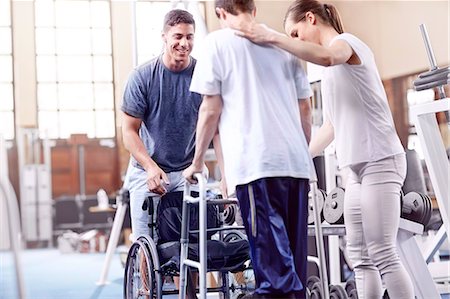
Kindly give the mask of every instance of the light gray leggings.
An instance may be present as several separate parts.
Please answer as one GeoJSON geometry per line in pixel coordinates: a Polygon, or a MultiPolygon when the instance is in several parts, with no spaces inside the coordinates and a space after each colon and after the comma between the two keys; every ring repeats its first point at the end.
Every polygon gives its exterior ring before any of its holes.
{"type": "Polygon", "coordinates": [[[354,269],[358,295],[360,299],[380,299],[382,295],[382,278],[388,291],[390,298],[403,299],[414,299],[414,289],[409,275],[403,266],[397,253],[396,242],[400,216],[400,190],[406,174],[406,161],[404,153],[374,162],[362,163],[351,166],[345,193],[344,212],[347,236],[347,245],[348,255],[354,269]]]}

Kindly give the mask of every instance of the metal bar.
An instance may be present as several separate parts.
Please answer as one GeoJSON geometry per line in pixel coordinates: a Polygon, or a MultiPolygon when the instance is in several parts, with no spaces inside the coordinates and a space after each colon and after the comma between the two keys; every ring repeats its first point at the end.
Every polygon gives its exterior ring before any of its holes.
{"type": "Polygon", "coordinates": [[[423,255],[427,264],[428,264],[433,261],[432,260],[434,256],[439,249],[447,238],[447,233],[444,226],[443,227],[442,225],[436,234],[433,238],[431,242],[425,249],[423,253],[423,255]]]}
{"type": "MultiPolygon", "coordinates": [[[[329,265],[330,283],[336,284],[341,282],[341,271],[340,258],[336,258],[332,259],[332,255],[334,257],[339,256],[340,251],[339,246],[339,241],[337,236],[328,236],[328,252],[333,252],[333,254],[328,257],[329,265]]],[[[326,189],[327,193],[331,192],[336,187],[336,173],[337,165],[336,167],[335,146],[333,141],[325,150],[324,152],[326,183],[326,189]]]]}
{"type": "Polygon", "coordinates": [[[206,299],[207,287],[206,281],[207,267],[207,246],[206,241],[207,219],[206,183],[206,179],[201,173],[195,173],[194,177],[198,183],[199,187],[199,195],[197,200],[199,204],[199,261],[193,261],[188,259],[189,229],[189,211],[190,203],[195,201],[190,194],[190,183],[185,181],[184,195],[183,199],[182,222],[181,237],[180,241],[181,245],[180,260],[180,299],[184,299],[186,295],[186,288],[187,284],[186,280],[187,276],[187,267],[190,266],[198,268],[199,274],[199,291],[201,299],[206,299]]]}
{"type": "Polygon", "coordinates": [[[199,198],[195,198],[189,195],[186,195],[184,198],[185,201],[190,204],[194,204],[199,202],[199,198]]]}
{"type": "Polygon", "coordinates": [[[210,205],[219,205],[234,204],[238,204],[238,200],[236,199],[207,199],[207,204],[210,205]]]}
{"type": "Polygon", "coordinates": [[[187,258],[184,262],[184,265],[191,267],[196,267],[194,268],[200,269],[202,266],[199,262],[188,259],[187,258]]]}
{"type": "Polygon", "coordinates": [[[187,181],[185,181],[184,192],[182,207],[182,221],[181,225],[180,250],[180,278],[179,295],[180,299],[185,299],[186,295],[187,283],[186,279],[187,277],[187,266],[185,263],[188,257],[188,247],[189,241],[188,237],[189,233],[189,220],[190,210],[189,212],[190,205],[188,202],[188,197],[190,197],[190,183],[187,181]]]}
{"type": "Polygon", "coordinates": [[[117,210],[115,214],[113,225],[110,235],[110,239],[108,242],[106,253],[106,257],[103,264],[102,270],[99,281],[95,284],[100,285],[105,285],[110,283],[107,281],[107,277],[109,269],[114,252],[117,246],[122,226],[127,209],[127,205],[119,202],[117,210]]]}
{"type": "Polygon", "coordinates": [[[206,299],[207,287],[206,281],[207,263],[207,247],[206,240],[207,218],[206,191],[206,178],[202,174],[198,173],[194,175],[198,182],[199,186],[199,231],[199,260],[200,264],[199,273],[199,291],[201,299],[206,299]]]}
{"type": "Polygon", "coordinates": [[[316,234],[315,238],[316,240],[316,244],[317,254],[320,262],[319,273],[322,285],[323,298],[329,298],[328,279],[326,259],[324,248],[323,231],[322,233],[320,212],[318,208],[317,196],[318,192],[317,181],[317,176],[312,159],[311,160],[311,177],[310,182],[313,202],[314,222],[315,230],[316,234]]]}
{"type": "Polygon", "coordinates": [[[397,247],[399,255],[405,268],[408,272],[414,286],[414,292],[417,299],[441,298],[437,290],[436,285],[433,280],[415,239],[413,233],[400,229],[397,236],[397,247]]]}
{"type": "MultiPolygon", "coordinates": [[[[430,64],[431,67],[430,70],[434,70],[438,68],[437,65],[433,50],[432,51],[431,45],[427,31],[425,24],[420,24],[420,26],[419,27],[424,41],[427,54],[430,64]]],[[[439,98],[442,99],[446,98],[445,91],[443,86],[438,86],[437,89],[438,87],[439,98]]]]}
{"type": "Polygon", "coordinates": [[[19,215],[19,210],[17,204],[17,199],[12,186],[8,178],[0,181],[0,190],[4,198],[5,198],[7,213],[10,243],[13,254],[18,293],[20,299],[25,299],[26,297],[25,285],[23,276],[22,265],[20,256],[21,246],[21,239],[19,215]],[[14,219],[16,220],[16,223],[13,223],[14,219]]]}
{"type": "Polygon", "coordinates": [[[427,54],[429,62],[430,62],[431,70],[433,70],[437,68],[437,65],[435,57],[431,47],[431,45],[425,24],[420,24],[420,26],[419,26],[425,45],[425,47],[427,54]]]}
{"type": "MultiPolygon", "coordinates": [[[[218,232],[222,231],[237,230],[243,230],[246,228],[243,226],[224,226],[222,227],[206,229],[207,232],[218,232]]],[[[190,233],[197,233],[200,231],[198,230],[191,230],[190,233]]]]}

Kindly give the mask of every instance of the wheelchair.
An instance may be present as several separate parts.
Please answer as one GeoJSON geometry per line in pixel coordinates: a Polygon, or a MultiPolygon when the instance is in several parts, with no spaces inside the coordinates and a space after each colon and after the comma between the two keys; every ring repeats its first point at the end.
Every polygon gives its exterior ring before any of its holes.
{"type": "Polygon", "coordinates": [[[179,289],[169,289],[163,284],[166,277],[180,276],[180,290],[185,290],[180,297],[195,298],[198,291],[201,297],[205,296],[205,292],[218,292],[223,294],[222,299],[238,298],[255,289],[250,262],[250,249],[246,236],[242,231],[244,227],[225,225],[224,217],[225,205],[232,205],[237,204],[237,200],[226,200],[213,195],[206,196],[206,184],[200,183],[200,194],[204,196],[207,208],[203,211],[200,202],[203,196],[194,197],[199,194],[191,191],[189,185],[186,181],[187,188],[183,191],[169,193],[162,197],[157,205],[156,216],[154,198],[149,197],[144,201],[143,209],[148,210],[150,235],[141,235],[130,247],[125,265],[123,294],[126,299],[144,298],[149,299],[161,299],[163,295],[179,294],[179,289]],[[206,288],[206,272],[217,272],[221,282],[220,286],[206,288]],[[204,265],[199,267],[188,267],[188,262],[202,260],[202,255],[207,252],[204,265]],[[192,275],[197,271],[199,275],[199,288],[194,285],[192,275]],[[237,281],[232,274],[239,272],[244,273],[245,280],[237,281]],[[205,223],[198,216],[200,210],[200,216],[204,215],[205,223]],[[164,238],[159,238],[161,233],[165,234],[164,238]],[[159,233],[155,238],[155,231],[159,233]]]}

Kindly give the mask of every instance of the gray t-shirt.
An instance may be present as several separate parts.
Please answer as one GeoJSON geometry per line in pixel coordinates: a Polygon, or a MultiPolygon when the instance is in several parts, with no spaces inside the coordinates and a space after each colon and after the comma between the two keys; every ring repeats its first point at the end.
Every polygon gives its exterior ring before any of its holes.
{"type": "MultiPolygon", "coordinates": [[[[201,98],[199,94],[189,91],[192,75],[197,60],[191,57],[191,64],[181,72],[173,72],[164,66],[161,55],[136,68],[129,77],[125,90],[121,110],[126,113],[143,121],[140,131],[140,134],[148,153],[164,172],[170,172],[184,170],[192,161],[194,153],[195,132],[201,98]]],[[[132,157],[133,165],[140,167],[136,160],[132,157]]]]}

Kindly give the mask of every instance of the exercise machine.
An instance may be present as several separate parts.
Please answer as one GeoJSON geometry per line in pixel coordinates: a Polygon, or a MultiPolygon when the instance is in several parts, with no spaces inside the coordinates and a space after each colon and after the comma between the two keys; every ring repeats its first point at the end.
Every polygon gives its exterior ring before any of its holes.
{"type": "Polygon", "coordinates": [[[21,219],[23,228],[24,242],[46,242],[49,247],[52,243],[52,199],[51,164],[50,145],[47,138],[41,139],[39,129],[31,129],[19,128],[17,138],[19,166],[21,219]]]}

